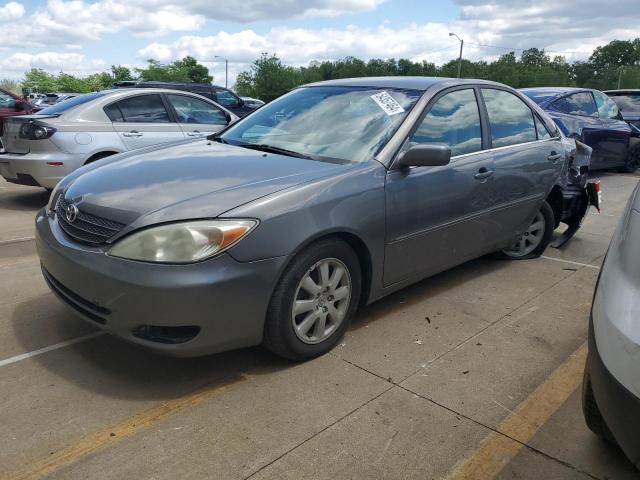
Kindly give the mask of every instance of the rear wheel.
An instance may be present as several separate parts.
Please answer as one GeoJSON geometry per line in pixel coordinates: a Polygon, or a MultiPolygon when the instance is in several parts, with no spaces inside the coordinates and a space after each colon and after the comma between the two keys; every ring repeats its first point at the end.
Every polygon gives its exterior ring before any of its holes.
{"type": "Polygon", "coordinates": [[[107,157],[115,154],[115,152],[102,152],[94,155],[88,159],[85,163],[85,165],[87,165],[96,161],[107,157]]]}
{"type": "Polygon", "coordinates": [[[637,144],[634,148],[629,151],[626,163],[622,168],[621,166],[621,171],[628,173],[632,173],[636,171],[640,166],[640,144],[637,144]]]}
{"type": "Polygon", "coordinates": [[[549,204],[545,201],[529,226],[522,236],[518,239],[512,247],[501,251],[502,257],[515,260],[535,258],[539,257],[545,250],[551,241],[555,224],[555,220],[553,211],[549,204]]]}
{"type": "Polygon", "coordinates": [[[272,296],[266,319],[264,335],[264,345],[273,352],[283,357],[294,360],[303,360],[319,356],[331,350],[342,337],[349,325],[352,315],[358,304],[361,287],[361,272],[357,256],[350,246],[341,240],[331,238],[314,243],[297,255],[285,271],[272,296]]]}

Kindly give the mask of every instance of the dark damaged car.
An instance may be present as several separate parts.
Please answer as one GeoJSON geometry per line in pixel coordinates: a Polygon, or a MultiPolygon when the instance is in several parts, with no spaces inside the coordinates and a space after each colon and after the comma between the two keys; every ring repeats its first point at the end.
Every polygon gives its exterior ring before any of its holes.
{"type": "Polygon", "coordinates": [[[565,208],[563,189],[570,162],[578,157],[575,141],[565,138],[545,113],[512,88],[489,81],[412,77],[337,79],[297,88],[210,138],[114,156],[81,168],[61,181],[36,219],[36,242],[45,279],[54,293],[87,321],[123,339],[170,354],[188,356],[262,344],[281,356],[298,360],[315,357],[329,351],[343,336],[356,309],[426,277],[491,252],[518,261],[542,255],[565,208]]]}

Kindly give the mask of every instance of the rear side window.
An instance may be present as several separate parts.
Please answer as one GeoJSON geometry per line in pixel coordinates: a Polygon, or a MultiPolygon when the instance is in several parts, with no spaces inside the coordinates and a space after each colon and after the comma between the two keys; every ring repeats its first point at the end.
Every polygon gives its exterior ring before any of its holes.
{"type": "Polygon", "coordinates": [[[537,136],[533,113],[531,109],[518,97],[510,92],[494,89],[482,89],[482,93],[488,113],[491,134],[492,146],[494,148],[519,144],[536,140],[537,136]]]}
{"type": "Polygon", "coordinates": [[[553,102],[551,107],[560,112],[574,115],[589,116],[597,116],[597,109],[592,94],[589,92],[579,92],[561,98],[553,102]]]}
{"type": "Polygon", "coordinates": [[[194,86],[190,88],[191,92],[205,97],[212,100],[215,100],[211,88],[202,86],[194,86]]]}
{"type": "Polygon", "coordinates": [[[475,94],[472,89],[456,90],[444,95],[435,102],[416,131],[412,135],[409,140],[409,145],[428,143],[444,143],[449,145],[452,156],[470,153],[482,150],[482,140],[479,110],[475,94]]]}
{"type": "Polygon", "coordinates": [[[607,119],[619,119],[619,111],[618,107],[615,102],[603,93],[596,91],[592,91],[595,98],[599,117],[607,119]]]}
{"type": "Polygon", "coordinates": [[[122,116],[122,120],[118,120],[116,116],[114,121],[121,121],[133,123],[170,123],[169,116],[160,95],[154,94],[142,95],[127,98],[120,101],[115,104],[118,106],[122,116]]]}
{"type": "Polygon", "coordinates": [[[620,94],[614,93],[609,94],[609,95],[622,111],[636,112],[640,111],[640,93],[634,94],[630,93],[620,94]]]}

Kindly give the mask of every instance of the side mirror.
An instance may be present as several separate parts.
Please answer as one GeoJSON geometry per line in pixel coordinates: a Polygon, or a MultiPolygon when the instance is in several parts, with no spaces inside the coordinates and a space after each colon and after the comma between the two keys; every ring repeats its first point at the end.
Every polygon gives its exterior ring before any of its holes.
{"type": "Polygon", "coordinates": [[[404,168],[413,166],[417,167],[424,166],[441,166],[449,164],[451,156],[451,151],[448,145],[440,143],[430,143],[426,144],[418,144],[409,148],[400,154],[394,165],[400,168],[404,168]]]}
{"type": "Polygon", "coordinates": [[[15,111],[24,111],[25,109],[25,104],[23,101],[17,100],[15,103],[15,111]]]}

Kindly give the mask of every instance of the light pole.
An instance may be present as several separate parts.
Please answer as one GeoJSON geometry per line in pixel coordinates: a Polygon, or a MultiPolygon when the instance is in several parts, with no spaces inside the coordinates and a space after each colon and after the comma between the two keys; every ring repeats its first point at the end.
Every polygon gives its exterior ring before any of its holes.
{"type": "Polygon", "coordinates": [[[225,88],[228,88],[228,59],[225,58],[217,55],[215,55],[214,58],[220,58],[224,60],[225,62],[225,88]]]}
{"type": "Polygon", "coordinates": [[[459,37],[459,36],[452,32],[451,33],[450,31],[449,36],[455,36],[460,42],[460,49],[458,63],[458,71],[457,78],[461,78],[461,70],[462,56],[464,40],[459,37]]]}

